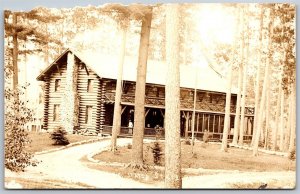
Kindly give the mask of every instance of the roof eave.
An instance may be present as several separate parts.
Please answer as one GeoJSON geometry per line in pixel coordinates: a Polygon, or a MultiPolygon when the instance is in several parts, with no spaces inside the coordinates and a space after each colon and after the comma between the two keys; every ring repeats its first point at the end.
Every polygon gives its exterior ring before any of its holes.
{"type": "Polygon", "coordinates": [[[44,76],[48,74],[48,72],[57,61],[68,52],[70,52],[68,51],[72,52],[69,48],[67,49],[54,60],[46,69],[42,71],[38,77],[36,79],[39,81],[45,81],[44,78],[44,76]]]}

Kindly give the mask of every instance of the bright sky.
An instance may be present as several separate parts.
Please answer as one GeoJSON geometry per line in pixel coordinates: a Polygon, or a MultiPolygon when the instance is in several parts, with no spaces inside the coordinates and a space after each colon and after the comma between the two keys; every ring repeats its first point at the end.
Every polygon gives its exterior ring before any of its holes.
{"type": "Polygon", "coordinates": [[[198,22],[197,22],[199,33],[205,45],[208,45],[214,41],[225,43],[232,43],[234,39],[237,27],[236,19],[234,14],[230,14],[226,8],[224,8],[224,5],[218,4],[219,5],[213,4],[199,4],[199,9],[200,11],[194,16],[196,17],[198,22]]]}

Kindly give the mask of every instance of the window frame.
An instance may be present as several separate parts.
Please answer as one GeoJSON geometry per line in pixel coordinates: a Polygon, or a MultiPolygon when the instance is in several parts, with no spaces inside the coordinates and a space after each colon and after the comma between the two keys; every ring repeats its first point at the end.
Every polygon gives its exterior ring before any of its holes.
{"type": "Polygon", "coordinates": [[[87,82],[87,92],[93,92],[93,79],[88,79],[87,82]]]}
{"type": "Polygon", "coordinates": [[[60,117],[59,113],[60,109],[60,104],[54,104],[53,107],[53,121],[58,122],[56,121],[60,121],[60,117]]]}
{"type": "Polygon", "coordinates": [[[57,79],[59,78],[55,79],[54,88],[54,92],[58,92],[60,90],[61,86],[61,79],[57,79]]]}
{"type": "Polygon", "coordinates": [[[93,106],[92,105],[88,105],[86,106],[85,117],[85,124],[91,124],[92,122],[92,118],[93,106]]]}

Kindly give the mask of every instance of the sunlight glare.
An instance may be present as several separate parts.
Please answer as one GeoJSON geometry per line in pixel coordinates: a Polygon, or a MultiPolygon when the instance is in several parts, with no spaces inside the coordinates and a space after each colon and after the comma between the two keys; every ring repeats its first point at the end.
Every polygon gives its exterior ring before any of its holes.
{"type": "Polygon", "coordinates": [[[199,6],[199,10],[198,14],[195,16],[197,19],[197,29],[198,27],[200,37],[202,40],[206,45],[210,44],[214,42],[218,42],[223,43],[230,44],[234,41],[235,35],[236,23],[236,19],[234,13],[228,12],[224,6],[224,5],[207,4],[203,4],[199,6]]]}

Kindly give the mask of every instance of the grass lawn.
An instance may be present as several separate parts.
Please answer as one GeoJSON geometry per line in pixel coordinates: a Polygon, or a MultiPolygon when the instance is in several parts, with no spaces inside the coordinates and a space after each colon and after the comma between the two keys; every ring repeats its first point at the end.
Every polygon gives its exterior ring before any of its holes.
{"type": "MultiPolygon", "coordinates": [[[[191,153],[191,145],[187,145],[182,141],[181,148],[181,160],[182,168],[199,168],[221,170],[257,171],[282,171],[295,170],[296,162],[284,157],[262,153],[257,157],[252,157],[252,151],[230,147],[227,152],[221,152],[220,149],[221,145],[217,144],[204,144],[201,142],[196,142],[194,148],[194,154],[191,153]]],[[[133,179],[147,183],[152,182],[158,182],[164,179],[164,173],[162,170],[152,169],[142,172],[136,169],[132,169],[124,167],[118,167],[102,166],[98,164],[89,164],[89,167],[105,171],[117,173],[125,177],[133,178],[133,179]],[[146,179],[146,181],[142,180],[146,179]]],[[[94,159],[106,162],[130,163],[132,150],[126,146],[118,148],[117,154],[114,154],[110,151],[105,151],[95,156],[94,159]]],[[[153,143],[149,144],[144,144],[144,163],[150,166],[154,166],[152,150],[153,143]]],[[[164,166],[164,155],[162,155],[161,162],[161,166],[164,166]]],[[[164,151],[164,144],[160,143],[163,153],[164,151]]]]}
{"type": "MultiPolygon", "coordinates": [[[[278,171],[295,170],[295,161],[292,161],[284,157],[260,153],[258,157],[252,157],[252,151],[235,148],[232,147],[228,149],[228,152],[221,152],[220,149],[221,145],[215,144],[207,144],[205,145],[201,142],[196,142],[194,148],[194,154],[191,153],[191,145],[186,145],[183,141],[181,145],[182,153],[182,164],[181,162],[183,168],[193,168],[216,169],[232,170],[249,171],[278,171]]],[[[94,159],[107,162],[113,162],[128,163],[130,162],[132,149],[128,149],[127,147],[120,147],[115,155],[109,151],[105,151],[95,156],[94,159]]],[[[153,160],[153,156],[151,147],[153,147],[153,144],[144,144],[144,156],[145,164],[154,165],[153,160]]],[[[162,156],[161,165],[164,166],[164,156],[162,156]]],[[[162,148],[162,152],[164,152],[164,144],[160,143],[162,148]]]]}
{"type": "Polygon", "coordinates": [[[8,183],[12,181],[23,186],[21,187],[24,189],[93,189],[94,187],[81,183],[68,182],[59,180],[55,180],[43,179],[44,180],[35,179],[15,178],[5,178],[5,183],[8,183]]]}
{"type": "MultiPolygon", "coordinates": [[[[48,150],[50,149],[62,147],[63,146],[57,145],[52,145],[53,141],[54,140],[50,139],[50,133],[44,132],[29,132],[29,139],[32,141],[26,148],[27,151],[32,153],[37,152],[48,150]]],[[[70,143],[74,143],[77,142],[92,139],[96,139],[100,137],[95,136],[86,136],[74,134],[68,134],[66,136],[70,143]]]]}

